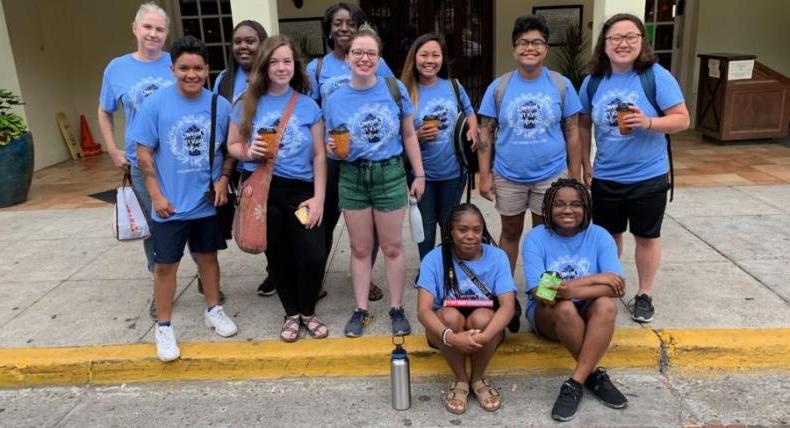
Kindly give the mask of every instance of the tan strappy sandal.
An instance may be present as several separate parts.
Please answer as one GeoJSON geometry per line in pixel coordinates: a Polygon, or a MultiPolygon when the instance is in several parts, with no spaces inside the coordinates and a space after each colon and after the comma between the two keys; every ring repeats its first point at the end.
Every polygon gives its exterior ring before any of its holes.
{"type": "Polygon", "coordinates": [[[314,315],[306,317],[300,314],[302,326],[303,324],[312,338],[319,339],[326,338],[328,335],[328,328],[324,322],[323,322],[314,315]]]}
{"type": "Polygon", "coordinates": [[[469,392],[469,382],[457,381],[451,384],[448,390],[443,397],[444,407],[450,412],[454,414],[462,414],[466,412],[467,408],[467,400],[469,392]]]}
{"type": "Polygon", "coordinates": [[[481,379],[471,383],[472,388],[482,409],[491,412],[493,412],[499,409],[501,405],[501,396],[496,388],[492,386],[487,379],[481,379]]]}
{"type": "Polygon", "coordinates": [[[281,330],[280,337],[284,342],[292,343],[297,341],[299,339],[300,323],[300,315],[297,314],[289,317],[285,316],[285,321],[281,330]]]}

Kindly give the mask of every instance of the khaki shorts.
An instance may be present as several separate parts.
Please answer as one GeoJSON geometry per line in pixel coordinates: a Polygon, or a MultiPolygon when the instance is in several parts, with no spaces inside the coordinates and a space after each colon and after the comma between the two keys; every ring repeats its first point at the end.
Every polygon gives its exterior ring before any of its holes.
{"type": "Polygon", "coordinates": [[[568,177],[567,169],[560,174],[552,178],[541,182],[530,184],[524,184],[508,180],[494,173],[495,199],[495,206],[497,211],[503,216],[515,216],[523,213],[528,209],[533,213],[537,215],[542,215],[542,206],[545,193],[550,187],[553,182],[559,179],[568,177]]]}

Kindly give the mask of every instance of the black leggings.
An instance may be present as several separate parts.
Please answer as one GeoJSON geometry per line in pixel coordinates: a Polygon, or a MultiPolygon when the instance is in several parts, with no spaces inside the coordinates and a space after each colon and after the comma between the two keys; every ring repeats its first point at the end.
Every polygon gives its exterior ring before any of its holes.
{"type": "Polygon", "coordinates": [[[294,213],[302,202],[312,197],[314,193],[313,183],[273,176],[268,197],[267,226],[267,238],[268,244],[266,252],[269,273],[273,280],[287,317],[298,314],[309,316],[314,314],[317,293],[323,281],[326,256],[325,251],[323,226],[317,226],[308,230],[298,220],[294,213]]]}

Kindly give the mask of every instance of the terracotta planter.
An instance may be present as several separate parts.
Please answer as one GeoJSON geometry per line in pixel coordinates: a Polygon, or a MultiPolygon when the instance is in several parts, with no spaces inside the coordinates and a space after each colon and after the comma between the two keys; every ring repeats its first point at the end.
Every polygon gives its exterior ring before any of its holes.
{"type": "Polygon", "coordinates": [[[0,146],[0,207],[5,207],[21,203],[26,200],[31,184],[33,172],[34,160],[34,152],[32,134],[28,132],[4,146],[0,146]]]}

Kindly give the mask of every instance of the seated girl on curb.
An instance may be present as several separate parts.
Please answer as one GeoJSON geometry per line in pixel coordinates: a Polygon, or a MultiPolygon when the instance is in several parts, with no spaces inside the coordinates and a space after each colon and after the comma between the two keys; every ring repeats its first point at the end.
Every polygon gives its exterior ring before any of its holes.
{"type": "Polygon", "coordinates": [[[482,408],[487,411],[495,411],[501,406],[501,398],[498,391],[482,376],[498,345],[504,340],[506,327],[513,316],[516,291],[505,252],[489,244],[492,240],[487,230],[482,213],[474,204],[462,204],[452,208],[448,215],[443,232],[441,246],[434,249],[425,256],[422,262],[418,282],[418,318],[424,327],[429,345],[440,350],[454,374],[455,379],[444,398],[445,408],[453,414],[465,413],[470,384],[482,408]],[[471,361],[471,373],[466,372],[467,356],[471,361]]]}
{"type": "Polygon", "coordinates": [[[583,395],[583,385],[608,407],[621,409],[626,407],[628,401],[613,385],[605,371],[597,365],[610,344],[614,331],[617,311],[615,299],[624,295],[625,283],[614,240],[605,229],[591,223],[591,198],[584,185],[574,179],[561,179],[554,182],[546,193],[543,206],[544,224],[533,229],[527,234],[522,247],[528,302],[526,316],[536,335],[558,342],[567,348],[577,363],[571,377],[562,384],[559,395],[552,410],[554,420],[569,421],[575,416],[583,395]],[[543,273],[549,271],[558,273],[562,281],[560,285],[549,287],[557,290],[556,298],[551,301],[539,299],[535,293],[543,273]]]}

